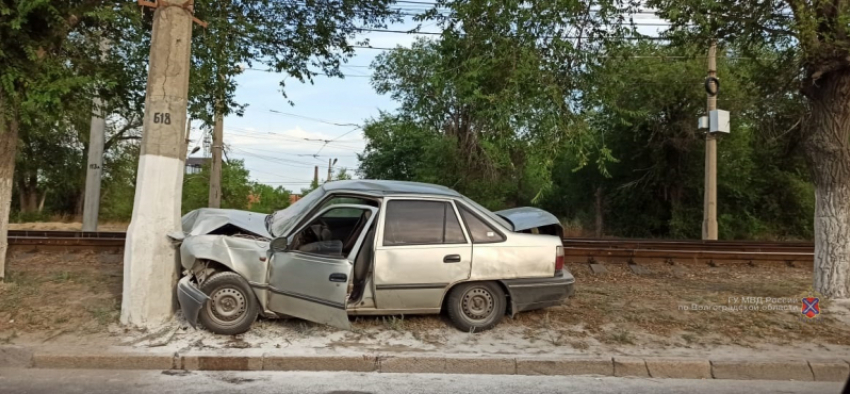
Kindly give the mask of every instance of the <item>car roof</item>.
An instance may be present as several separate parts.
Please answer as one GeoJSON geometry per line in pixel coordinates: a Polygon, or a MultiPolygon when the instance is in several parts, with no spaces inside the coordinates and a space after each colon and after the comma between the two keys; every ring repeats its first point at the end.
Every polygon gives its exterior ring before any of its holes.
{"type": "Polygon", "coordinates": [[[403,181],[381,180],[341,180],[326,183],[321,186],[326,192],[342,192],[347,191],[378,195],[416,194],[429,195],[435,195],[457,197],[463,197],[461,194],[454,190],[444,186],[426,183],[403,181]]]}

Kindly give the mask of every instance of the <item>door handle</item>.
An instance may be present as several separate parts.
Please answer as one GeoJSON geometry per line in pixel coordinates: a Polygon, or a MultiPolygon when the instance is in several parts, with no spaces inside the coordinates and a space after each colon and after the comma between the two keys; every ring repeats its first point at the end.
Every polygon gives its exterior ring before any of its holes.
{"type": "Polygon", "coordinates": [[[331,273],[329,277],[329,281],[334,282],[347,282],[347,275],[342,273],[331,273]]]}
{"type": "Polygon", "coordinates": [[[457,263],[461,262],[461,256],[458,254],[453,254],[449,255],[446,255],[443,260],[444,263],[457,263]]]}

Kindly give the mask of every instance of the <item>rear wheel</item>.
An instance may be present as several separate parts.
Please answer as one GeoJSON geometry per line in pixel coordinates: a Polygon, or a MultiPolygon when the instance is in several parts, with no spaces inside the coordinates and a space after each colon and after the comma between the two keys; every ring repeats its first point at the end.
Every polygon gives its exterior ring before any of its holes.
{"type": "Polygon", "coordinates": [[[493,282],[474,282],[461,284],[452,289],[449,295],[446,306],[447,312],[452,322],[460,331],[473,332],[489,330],[499,323],[506,313],[506,297],[501,287],[493,282]]]}
{"type": "Polygon", "coordinates": [[[228,335],[240,334],[246,332],[257,318],[259,307],[255,294],[246,280],[234,272],[220,272],[210,277],[201,287],[201,291],[211,298],[199,314],[199,321],[207,329],[217,334],[228,335]]]}

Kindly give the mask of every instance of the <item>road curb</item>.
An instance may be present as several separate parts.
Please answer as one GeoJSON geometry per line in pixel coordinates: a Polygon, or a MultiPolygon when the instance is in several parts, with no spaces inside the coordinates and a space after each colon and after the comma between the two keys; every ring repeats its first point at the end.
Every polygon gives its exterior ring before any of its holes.
{"type": "Polygon", "coordinates": [[[780,361],[711,361],[712,374],[715,379],[758,380],[783,380],[806,381],[814,381],[814,375],[808,362],[804,360],[780,361]]]}
{"type": "Polygon", "coordinates": [[[714,360],[695,358],[629,357],[565,357],[561,358],[440,356],[363,355],[357,356],[302,356],[258,349],[194,350],[176,353],[162,350],[114,348],[100,351],[87,348],[33,349],[20,346],[0,346],[0,367],[11,368],[183,370],[210,371],[339,371],[391,373],[407,373],[533,375],[547,376],[564,375],[584,375],[688,379],[779,380],[844,382],[850,374],[850,363],[845,360],[826,359],[777,361],[773,360],[714,360]]]}
{"type": "Polygon", "coordinates": [[[179,359],[171,352],[145,352],[144,354],[135,352],[107,352],[109,353],[52,351],[50,352],[34,352],[32,356],[32,368],[72,369],[176,369],[181,365],[176,363],[179,359]]]}
{"type": "Polygon", "coordinates": [[[706,359],[686,358],[649,358],[645,359],[649,375],[654,378],[698,379],[709,379],[713,378],[710,361],[706,359]]]}

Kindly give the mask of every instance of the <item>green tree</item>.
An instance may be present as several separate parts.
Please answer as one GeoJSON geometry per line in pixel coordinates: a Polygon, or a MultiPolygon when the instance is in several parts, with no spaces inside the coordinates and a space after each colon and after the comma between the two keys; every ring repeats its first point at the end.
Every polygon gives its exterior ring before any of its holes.
{"type": "Polygon", "coordinates": [[[314,179],[307,188],[302,188],[301,191],[300,196],[305,196],[319,187],[319,185],[318,181],[314,179]]]}
{"type": "Polygon", "coordinates": [[[784,85],[797,86],[806,99],[808,111],[800,126],[788,131],[801,135],[814,181],[816,199],[815,226],[815,262],[814,289],[827,296],[837,298],[850,298],[850,144],[850,108],[846,104],[850,99],[850,42],[847,38],[850,27],[850,1],[793,0],[747,1],[725,0],[651,0],[646,4],[661,11],[659,15],[673,22],[671,38],[707,43],[713,39],[738,45],[748,53],[768,48],[784,54],[784,85]]]}
{"type": "MultiPolygon", "coordinates": [[[[699,238],[702,218],[704,137],[694,126],[694,118],[705,111],[701,77],[705,65],[702,51],[692,46],[660,46],[644,44],[608,48],[609,57],[592,71],[594,87],[584,92],[583,103],[591,109],[587,114],[590,128],[619,159],[606,165],[607,176],[594,168],[582,167],[570,152],[560,155],[553,172],[554,190],[543,203],[549,210],[567,218],[578,220],[586,228],[603,222],[606,234],[622,236],[699,238]]],[[[812,214],[813,202],[804,192],[812,187],[801,174],[802,156],[790,135],[775,131],[776,124],[793,124],[800,111],[790,110],[799,99],[792,90],[777,90],[771,78],[753,79],[766,74],[761,64],[775,58],[776,53],[763,53],[758,58],[737,56],[730,49],[729,56],[721,56],[718,66],[725,90],[719,104],[735,114],[733,133],[720,139],[719,192],[721,238],[811,238],[812,228],[798,219],[812,214]],[[767,94],[784,99],[789,112],[775,111],[762,104],[767,94]]]]}
{"type": "MultiPolygon", "coordinates": [[[[46,0],[9,0],[0,3],[0,102],[0,239],[5,239],[10,210],[16,155],[19,137],[39,139],[53,127],[61,128],[66,124],[91,115],[91,98],[96,91],[107,97],[128,92],[134,85],[116,83],[131,74],[119,72],[128,68],[119,59],[127,59],[133,51],[116,52],[105,59],[101,58],[99,47],[101,41],[105,39],[116,43],[131,42],[132,29],[124,29],[130,16],[139,14],[129,3],[117,4],[105,1],[74,1],[58,2],[46,0]],[[89,103],[85,108],[81,103],[89,103]]],[[[23,186],[32,189],[32,169],[28,167],[23,186]]],[[[0,267],[3,267],[6,246],[4,241],[0,246],[0,267]]],[[[29,206],[32,198],[28,196],[23,199],[29,206]]]]}
{"type": "Polygon", "coordinates": [[[254,212],[271,213],[283,209],[289,206],[291,192],[280,186],[274,188],[265,184],[255,182],[251,184],[251,195],[256,200],[247,209],[254,212]]]}
{"type": "MultiPolygon", "coordinates": [[[[249,171],[245,169],[243,160],[230,160],[223,163],[222,172],[222,201],[221,208],[247,210],[249,203],[249,198],[252,193],[252,183],[249,178],[249,171]]],[[[182,208],[183,214],[196,209],[208,206],[209,174],[209,166],[205,165],[200,172],[193,174],[186,174],[184,178],[182,208]]]]}
{"type": "Polygon", "coordinates": [[[216,113],[242,115],[245,105],[233,100],[237,86],[233,77],[242,72],[244,67],[259,66],[285,75],[280,84],[282,94],[286,97],[286,79],[312,83],[317,75],[344,77],[339,66],[354,54],[354,45],[366,45],[369,41],[356,41],[352,37],[362,29],[385,28],[387,22],[399,20],[398,12],[389,7],[393,2],[389,0],[306,1],[273,0],[225,0],[221,1],[195,1],[195,16],[208,23],[207,27],[195,26],[193,45],[189,111],[193,117],[212,127],[216,113]]]}

